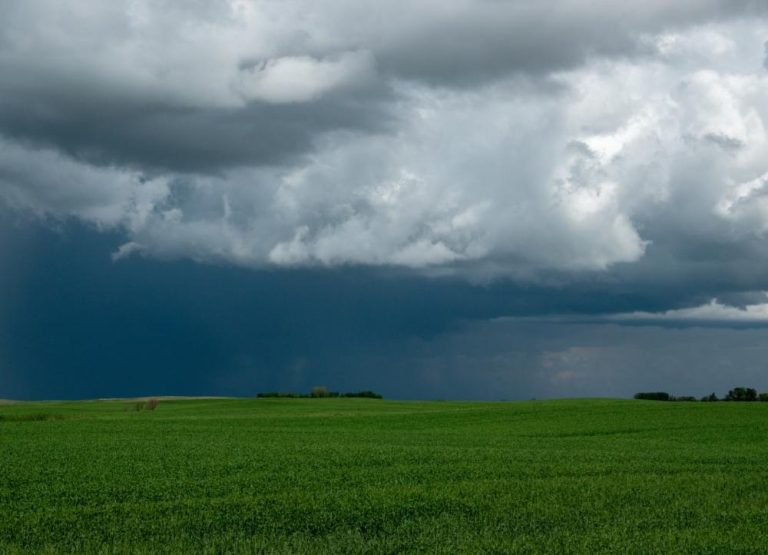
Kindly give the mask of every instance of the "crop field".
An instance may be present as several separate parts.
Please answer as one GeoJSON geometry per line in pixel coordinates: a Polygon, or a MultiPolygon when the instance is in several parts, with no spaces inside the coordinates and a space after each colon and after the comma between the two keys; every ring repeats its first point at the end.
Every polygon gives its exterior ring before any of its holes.
{"type": "Polygon", "coordinates": [[[362,399],[235,399],[231,400],[161,400],[156,410],[135,412],[126,401],[12,404],[0,406],[0,553],[58,552],[139,552],[398,553],[409,552],[476,553],[508,552],[591,553],[768,553],[768,403],[673,403],[609,400],[575,400],[483,403],[457,402],[399,402],[362,399]]]}

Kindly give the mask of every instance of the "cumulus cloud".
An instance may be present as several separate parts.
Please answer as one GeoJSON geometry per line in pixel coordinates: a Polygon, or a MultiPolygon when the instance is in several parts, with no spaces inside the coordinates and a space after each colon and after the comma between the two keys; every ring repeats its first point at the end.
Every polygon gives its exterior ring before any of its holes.
{"type": "MultiPolygon", "coordinates": [[[[760,245],[768,229],[766,183],[768,152],[768,75],[764,72],[766,7],[746,0],[623,3],[559,0],[555,8],[528,0],[427,2],[408,7],[398,2],[271,2],[241,1],[180,3],[145,0],[105,3],[36,1],[6,1],[0,9],[0,70],[6,76],[0,90],[0,199],[22,211],[53,218],[73,217],[125,233],[125,243],[114,247],[116,260],[138,254],[240,264],[248,267],[365,265],[405,267],[428,273],[535,280],[552,271],[565,281],[585,272],[618,273],[631,266],[640,280],[676,269],[679,275],[699,269],[715,280],[724,256],[732,260],[725,270],[768,255],[760,245]]],[[[768,276],[757,268],[748,286],[755,290],[768,276]]]]}
{"type": "Polygon", "coordinates": [[[3,200],[12,207],[32,214],[39,218],[50,216],[61,218],[75,217],[105,229],[120,227],[131,229],[141,228],[156,209],[157,205],[169,194],[166,180],[162,178],[148,179],[137,173],[131,173],[118,169],[100,167],[77,161],[53,150],[32,148],[6,141],[0,141],[0,188],[3,200]]]}

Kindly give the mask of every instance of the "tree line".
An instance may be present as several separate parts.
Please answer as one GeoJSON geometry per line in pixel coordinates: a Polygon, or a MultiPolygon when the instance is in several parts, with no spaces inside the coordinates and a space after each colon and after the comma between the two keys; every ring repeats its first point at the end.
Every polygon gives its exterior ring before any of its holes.
{"type": "Polygon", "coordinates": [[[718,398],[714,392],[699,399],[692,396],[673,396],[666,392],[642,392],[634,394],[634,399],[664,401],[690,401],[713,402],[721,401],[752,402],[768,402],[768,393],[758,393],[756,389],[744,387],[737,387],[732,389],[722,398],[718,398]]]}
{"type": "Polygon", "coordinates": [[[369,390],[357,392],[347,392],[345,393],[330,391],[324,386],[314,386],[309,393],[279,392],[272,392],[258,393],[256,398],[359,398],[382,399],[383,396],[375,392],[369,390]]]}

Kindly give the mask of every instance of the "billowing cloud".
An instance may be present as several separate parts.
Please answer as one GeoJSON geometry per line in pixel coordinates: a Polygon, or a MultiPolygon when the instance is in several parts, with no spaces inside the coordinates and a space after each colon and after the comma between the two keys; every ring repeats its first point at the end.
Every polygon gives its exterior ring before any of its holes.
{"type": "Polygon", "coordinates": [[[155,209],[157,203],[168,197],[169,189],[165,179],[148,180],[138,174],[107,167],[101,167],[83,163],[63,155],[51,149],[36,149],[0,140],[0,187],[4,200],[10,207],[31,213],[40,218],[51,216],[59,218],[75,217],[94,224],[100,228],[131,227],[141,226],[155,209]]]}
{"type": "Polygon", "coordinates": [[[571,282],[590,272],[633,282],[663,281],[669,273],[711,283],[729,281],[737,264],[750,269],[741,291],[768,287],[763,243],[768,229],[766,185],[768,150],[768,75],[764,68],[767,7],[747,0],[622,3],[560,0],[553,6],[527,0],[399,3],[333,1],[324,3],[235,1],[181,3],[146,0],[94,2],[6,1],[0,9],[0,198],[18,210],[51,219],[74,218],[123,233],[125,240],[114,247],[115,260],[140,255],[229,263],[253,268],[356,265],[405,267],[426,274],[571,282]]]}

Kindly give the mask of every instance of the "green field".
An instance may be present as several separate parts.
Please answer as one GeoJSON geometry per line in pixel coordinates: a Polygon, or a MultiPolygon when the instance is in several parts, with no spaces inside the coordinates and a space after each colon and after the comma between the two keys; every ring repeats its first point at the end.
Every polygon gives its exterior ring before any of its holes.
{"type": "Polygon", "coordinates": [[[126,402],[31,403],[0,406],[0,552],[210,552],[347,553],[458,552],[768,553],[768,403],[673,403],[609,400],[580,400],[480,403],[458,402],[398,402],[355,399],[258,400],[161,401],[156,411],[128,412],[126,402]]]}

